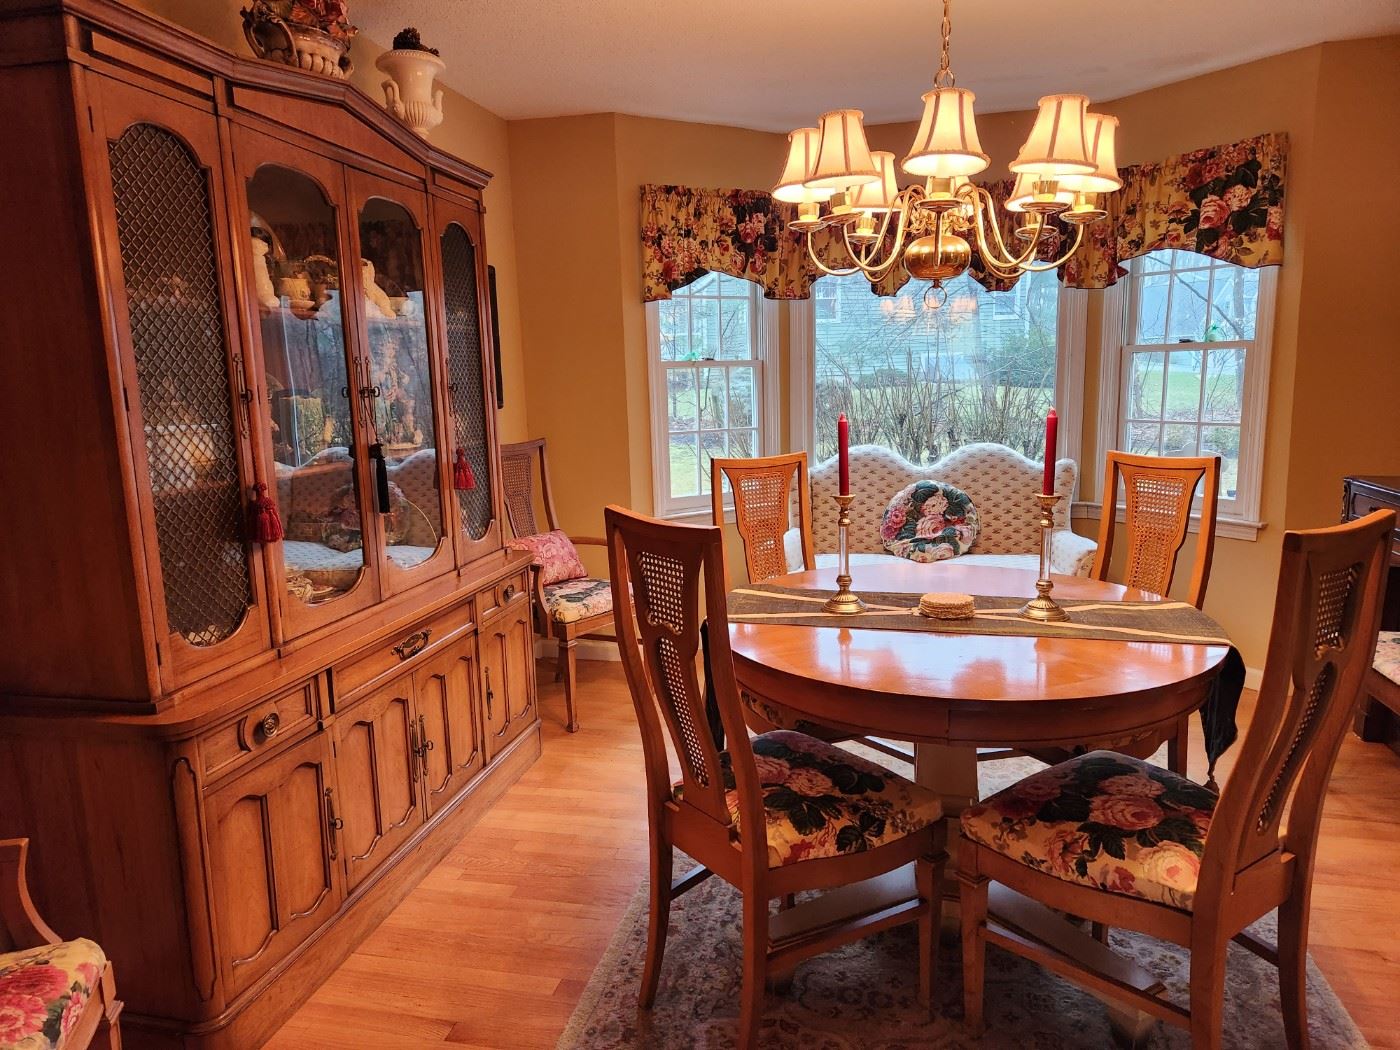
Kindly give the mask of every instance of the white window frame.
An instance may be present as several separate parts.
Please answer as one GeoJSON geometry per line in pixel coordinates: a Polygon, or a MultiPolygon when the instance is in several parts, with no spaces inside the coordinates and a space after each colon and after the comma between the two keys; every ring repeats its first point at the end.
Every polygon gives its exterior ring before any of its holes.
{"type": "MultiPolygon", "coordinates": [[[[1061,286],[1057,306],[1057,337],[1055,404],[1060,419],[1057,459],[1072,458],[1079,466],[1079,477],[1083,476],[1084,467],[1080,459],[1083,415],[1083,384],[1089,292],[1061,286]]],[[[816,448],[814,410],[815,308],[813,298],[792,301],[790,319],[791,361],[790,374],[792,395],[790,439],[793,449],[811,452],[816,448]]]]}
{"type": "MultiPolygon", "coordinates": [[[[698,362],[663,362],[660,357],[660,300],[645,303],[649,382],[651,402],[651,446],[654,515],[664,518],[710,517],[713,499],[709,493],[686,497],[671,497],[668,411],[666,373],[670,367],[697,367],[698,362]]],[[[750,296],[749,319],[754,358],[732,361],[717,360],[704,362],[703,367],[753,367],[755,372],[755,401],[757,444],[756,455],[765,456],[776,452],[779,414],[779,384],[777,370],[779,339],[779,303],[763,298],[759,284],[746,281],[750,296]]],[[[732,511],[732,496],[725,494],[724,506],[732,511]]]]}
{"type": "MultiPolygon", "coordinates": [[[[1240,454],[1235,499],[1219,499],[1217,506],[1217,536],[1253,541],[1266,523],[1260,520],[1272,342],[1279,267],[1261,267],[1259,273],[1254,340],[1227,340],[1227,344],[1247,343],[1240,428],[1240,454]]],[[[1099,472],[1101,477],[1105,451],[1121,446],[1125,417],[1127,371],[1125,363],[1136,328],[1140,266],[1136,259],[1130,263],[1129,275],[1103,291],[1100,356],[1100,398],[1097,439],[1099,472]]],[[[1188,342],[1170,344],[1165,348],[1183,350],[1210,349],[1219,343],[1188,342]]],[[[1101,517],[1099,505],[1076,507],[1076,517],[1101,517]]],[[[1198,528],[1199,510],[1192,512],[1191,532],[1198,528]]],[[[1124,506],[1120,498],[1117,509],[1118,520],[1123,521],[1124,506]]]]}

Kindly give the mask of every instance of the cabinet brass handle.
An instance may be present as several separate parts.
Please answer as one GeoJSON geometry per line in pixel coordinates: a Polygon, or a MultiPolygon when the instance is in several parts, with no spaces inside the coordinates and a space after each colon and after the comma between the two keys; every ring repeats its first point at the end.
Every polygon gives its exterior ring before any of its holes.
{"type": "Polygon", "coordinates": [[[269,740],[276,736],[280,728],[280,714],[274,710],[259,721],[259,728],[264,738],[269,740]]]}
{"type": "Polygon", "coordinates": [[[343,820],[336,815],[333,798],[333,788],[327,787],[324,791],[324,796],[330,847],[330,859],[334,860],[338,858],[338,838],[337,834],[343,827],[343,820]]]}
{"type": "Polygon", "coordinates": [[[486,696],[487,714],[488,720],[493,719],[493,702],[494,696],[491,684],[490,672],[489,668],[485,668],[484,671],[486,687],[486,696]]]}
{"type": "Polygon", "coordinates": [[[426,754],[435,748],[435,742],[427,737],[425,717],[420,714],[418,720],[419,752],[422,763],[423,776],[427,776],[427,767],[426,754]]]}
{"type": "Polygon", "coordinates": [[[420,763],[422,754],[419,743],[417,726],[411,719],[408,724],[410,759],[410,772],[412,781],[417,781],[424,774],[420,763]]]}
{"type": "Polygon", "coordinates": [[[408,636],[396,645],[392,647],[392,651],[402,660],[408,659],[418,654],[428,645],[431,629],[422,629],[408,636]]]}
{"type": "Polygon", "coordinates": [[[509,602],[514,596],[516,592],[516,588],[514,584],[507,584],[503,590],[502,594],[503,598],[503,602],[509,602]]]}

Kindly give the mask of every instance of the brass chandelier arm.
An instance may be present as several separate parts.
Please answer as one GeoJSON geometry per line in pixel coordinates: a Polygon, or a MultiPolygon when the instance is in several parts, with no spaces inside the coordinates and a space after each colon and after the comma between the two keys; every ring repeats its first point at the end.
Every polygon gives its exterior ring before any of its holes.
{"type": "Polygon", "coordinates": [[[1084,235],[1085,225],[1079,225],[1076,230],[1076,234],[1073,243],[1069,249],[1057,259],[1051,262],[1024,265],[1021,269],[1026,272],[1043,272],[1057,268],[1067,262],[1075,253],[1081,245],[1084,235]]]}
{"type": "Polygon", "coordinates": [[[875,250],[883,240],[888,228],[891,212],[887,212],[881,225],[880,232],[865,254],[858,254],[850,242],[850,226],[843,228],[843,237],[847,250],[856,259],[860,269],[872,284],[883,278],[902,257],[907,226],[908,207],[901,207],[894,240],[889,256],[884,262],[877,265],[871,262],[875,250]]]}
{"type": "Polygon", "coordinates": [[[834,269],[829,267],[818,258],[813,247],[812,236],[812,231],[808,231],[805,236],[808,254],[811,261],[824,275],[843,277],[852,275],[862,271],[859,265],[846,269],[834,269]]]}
{"type": "Polygon", "coordinates": [[[973,186],[974,222],[977,242],[984,266],[999,277],[1010,278],[1019,273],[1027,262],[1033,258],[1045,228],[1044,215],[1037,214],[1034,234],[1024,251],[1014,256],[1006,246],[995,218],[995,205],[988,191],[980,186],[973,186]],[[986,231],[989,226],[998,253],[993,253],[988,245],[986,231]]]}

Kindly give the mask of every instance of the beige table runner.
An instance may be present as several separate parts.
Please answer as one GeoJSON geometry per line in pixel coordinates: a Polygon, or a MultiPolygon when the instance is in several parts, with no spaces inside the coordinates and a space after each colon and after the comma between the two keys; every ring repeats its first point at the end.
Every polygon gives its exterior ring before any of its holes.
{"type": "Polygon", "coordinates": [[[1173,601],[1109,601],[1056,599],[1071,617],[1066,621],[1048,623],[1021,618],[1018,611],[1026,599],[992,596],[974,596],[975,614],[966,620],[939,620],[918,615],[919,594],[896,592],[861,592],[868,611],[855,615],[828,614],[820,607],[835,591],[828,589],[794,589],[764,583],[733,590],[728,597],[728,617],[731,623],[762,623],[960,634],[1074,638],[1215,645],[1230,645],[1228,636],[1214,620],[1188,603],[1173,601]]]}

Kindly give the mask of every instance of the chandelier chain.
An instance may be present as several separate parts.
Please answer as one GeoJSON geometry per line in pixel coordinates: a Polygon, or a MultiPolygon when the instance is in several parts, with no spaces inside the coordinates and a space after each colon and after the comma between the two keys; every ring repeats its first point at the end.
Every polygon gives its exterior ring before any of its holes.
{"type": "Polygon", "coordinates": [[[935,87],[952,87],[956,85],[956,78],[950,67],[951,7],[951,0],[943,0],[943,13],[941,25],[941,50],[939,70],[935,77],[935,87]]]}

